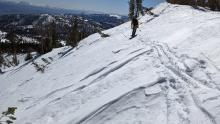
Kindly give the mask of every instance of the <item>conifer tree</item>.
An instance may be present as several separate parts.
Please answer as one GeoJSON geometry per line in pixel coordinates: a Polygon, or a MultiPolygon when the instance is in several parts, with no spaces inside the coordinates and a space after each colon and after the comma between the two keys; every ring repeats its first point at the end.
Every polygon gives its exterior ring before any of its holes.
{"type": "Polygon", "coordinates": [[[51,51],[54,47],[55,48],[59,47],[58,34],[56,28],[56,24],[54,21],[49,24],[50,25],[40,26],[38,27],[38,31],[41,36],[40,41],[41,54],[44,54],[51,51]]]}
{"type": "Polygon", "coordinates": [[[208,0],[208,5],[210,9],[214,11],[215,10],[217,9],[217,4],[216,0],[208,0]]]}
{"type": "Polygon", "coordinates": [[[79,36],[80,34],[78,30],[78,24],[79,26],[78,18],[76,17],[74,17],[73,22],[74,22],[72,26],[72,28],[69,35],[69,39],[67,44],[73,46],[71,47],[76,47],[78,43],[79,39],[80,41],[79,36]]]}
{"type": "Polygon", "coordinates": [[[134,0],[134,4],[133,2],[134,6],[134,16],[137,17],[138,17],[138,2],[137,4],[138,0],[134,0]]]}
{"type": "Polygon", "coordinates": [[[48,47],[50,48],[47,48],[52,50],[53,48],[57,48],[59,45],[58,39],[58,35],[56,29],[56,24],[54,21],[52,22],[45,28],[46,30],[46,34],[45,38],[47,43],[46,42],[47,46],[48,47]]]}
{"type": "Polygon", "coordinates": [[[134,0],[130,0],[129,3],[129,17],[131,20],[134,15],[134,0]]]}
{"type": "Polygon", "coordinates": [[[13,55],[12,62],[16,65],[20,64],[19,63],[17,57],[16,53],[17,55],[17,47],[18,43],[19,39],[18,41],[18,37],[14,32],[10,32],[6,35],[6,39],[8,39],[12,47],[12,51],[13,55]]]}
{"type": "Polygon", "coordinates": [[[49,28],[44,25],[40,25],[36,26],[36,31],[40,37],[38,38],[40,39],[38,39],[40,43],[39,46],[39,52],[40,54],[44,54],[50,52],[52,49],[51,45],[50,45],[51,43],[51,41],[49,37],[50,32],[49,34],[49,28]]]}
{"type": "Polygon", "coordinates": [[[205,7],[205,0],[197,0],[197,5],[200,6],[205,7]]]}
{"type": "Polygon", "coordinates": [[[143,0],[137,0],[138,13],[142,13],[140,14],[144,15],[143,8],[143,0]]]}
{"type": "Polygon", "coordinates": [[[217,8],[219,12],[220,10],[220,0],[217,0],[217,8]]]}
{"type": "Polygon", "coordinates": [[[50,30],[49,28],[50,33],[51,45],[52,48],[56,48],[59,47],[58,36],[56,28],[56,23],[53,21],[50,25],[50,30]]]}
{"type": "Polygon", "coordinates": [[[135,17],[133,16],[138,17],[140,13],[143,14],[145,14],[143,12],[143,8],[142,4],[143,0],[130,0],[129,3],[129,18],[132,19],[132,17],[135,17]]]}

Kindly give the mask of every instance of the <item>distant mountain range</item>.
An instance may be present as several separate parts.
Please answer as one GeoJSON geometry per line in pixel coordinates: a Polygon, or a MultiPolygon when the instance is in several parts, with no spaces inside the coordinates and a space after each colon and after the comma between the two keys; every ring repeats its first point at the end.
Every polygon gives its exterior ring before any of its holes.
{"type": "MultiPolygon", "coordinates": [[[[77,22],[78,24],[77,29],[80,33],[80,38],[82,39],[92,34],[101,31],[99,30],[104,30],[112,28],[121,24],[127,21],[129,17],[115,14],[107,14],[98,12],[90,11],[73,10],[45,7],[35,6],[25,2],[11,2],[0,0],[0,47],[6,44],[6,36],[10,31],[20,36],[22,40],[18,42],[29,43],[40,43],[37,41],[41,41],[42,37],[46,37],[43,35],[48,32],[48,27],[51,27],[52,23],[57,36],[59,41],[68,41],[70,33],[74,24],[77,17],[77,22]],[[44,30],[43,34],[41,30],[44,30]]],[[[1,54],[1,50],[5,50],[2,52],[10,52],[10,49],[6,49],[8,46],[0,49],[1,54]]],[[[30,48],[26,47],[21,49],[20,48],[20,52],[24,52],[30,48]]]]}
{"type": "Polygon", "coordinates": [[[9,14],[7,15],[0,15],[0,31],[9,32],[13,29],[13,31],[17,34],[24,36],[33,37],[37,35],[35,31],[36,31],[36,27],[44,25],[45,26],[46,26],[52,22],[55,22],[57,26],[60,35],[64,36],[65,37],[64,35],[68,33],[73,23],[73,19],[76,15],[78,17],[79,25],[83,26],[86,30],[87,34],[92,34],[97,32],[97,28],[103,30],[115,27],[127,21],[129,19],[125,16],[114,15],[106,14],[55,14],[57,15],[49,14],[9,14]],[[68,29],[69,30],[64,30],[64,29],[68,29]]]}
{"type": "Polygon", "coordinates": [[[49,7],[38,6],[32,5],[26,2],[15,2],[0,0],[0,15],[15,14],[83,14],[102,14],[104,13],[93,11],[87,11],[79,10],[63,9],[59,8],[49,7]]]}

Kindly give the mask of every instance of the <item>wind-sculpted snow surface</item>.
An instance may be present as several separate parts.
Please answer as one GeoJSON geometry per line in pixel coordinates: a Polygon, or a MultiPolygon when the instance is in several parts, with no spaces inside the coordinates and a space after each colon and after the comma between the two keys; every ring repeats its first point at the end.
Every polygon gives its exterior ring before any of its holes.
{"type": "Polygon", "coordinates": [[[220,124],[220,41],[220,13],[203,10],[196,10],[188,6],[171,5],[166,3],[160,5],[153,10],[155,16],[147,16],[140,17],[140,27],[138,30],[138,36],[130,40],[129,39],[131,33],[130,22],[103,32],[111,36],[103,39],[97,34],[92,35],[80,42],[79,46],[73,49],[68,47],[56,49],[49,53],[36,58],[33,62],[26,63],[22,66],[13,69],[0,75],[0,111],[4,111],[7,107],[12,106],[18,107],[16,115],[18,119],[15,124],[220,124]],[[33,63],[44,66],[44,73],[37,71],[33,63]]]}

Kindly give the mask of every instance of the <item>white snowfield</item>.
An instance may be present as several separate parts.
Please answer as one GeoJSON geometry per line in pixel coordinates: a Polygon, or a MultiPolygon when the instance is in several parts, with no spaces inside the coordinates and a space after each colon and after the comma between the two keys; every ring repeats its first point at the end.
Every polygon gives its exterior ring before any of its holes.
{"type": "Polygon", "coordinates": [[[159,16],[144,16],[140,18],[140,27],[137,32],[138,36],[130,40],[129,39],[131,33],[130,22],[104,32],[111,35],[109,38],[102,38],[97,34],[91,35],[80,43],[77,49],[69,50],[71,48],[66,47],[53,50],[53,51],[34,60],[37,63],[45,66],[45,73],[37,72],[32,63],[27,63],[10,71],[6,72],[0,76],[0,113],[9,107],[14,106],[18,108],[16,114],[17,119],[16,124],[220,124],[220,13],[206,10],[196,10],[188,6],[171,5],[163,2],[152,11],[159,16]]]}

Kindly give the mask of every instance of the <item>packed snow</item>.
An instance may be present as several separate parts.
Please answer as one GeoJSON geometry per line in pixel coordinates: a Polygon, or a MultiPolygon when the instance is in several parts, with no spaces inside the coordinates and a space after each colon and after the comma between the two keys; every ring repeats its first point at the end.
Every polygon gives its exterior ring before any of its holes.
{"type": "Polygon", "coordinates": [[[103,39],[97,34],[92,35],[81,41],[78,47],[74,49],[66,47],[55,49],[49,53],[34,59],[33,62],[26,63],[6,72],[0,76],[0,112],[12,106],[17,107],[16,117],[18,118],[15,124],[190,124],[220,124],[220,32],[220,13],[206,10],[197,10],[187,6],[172,5],[164,3],[157,6],[153,11],[157,16],[153,16],[147,15],[140,18],[140,25],[137,33],[137,37],[129,40],[131,33],[130,22],[103,32],[111,36],[103,39]],[[36,63],[45,69],[41,72],[36,70],[36,63]]]}

